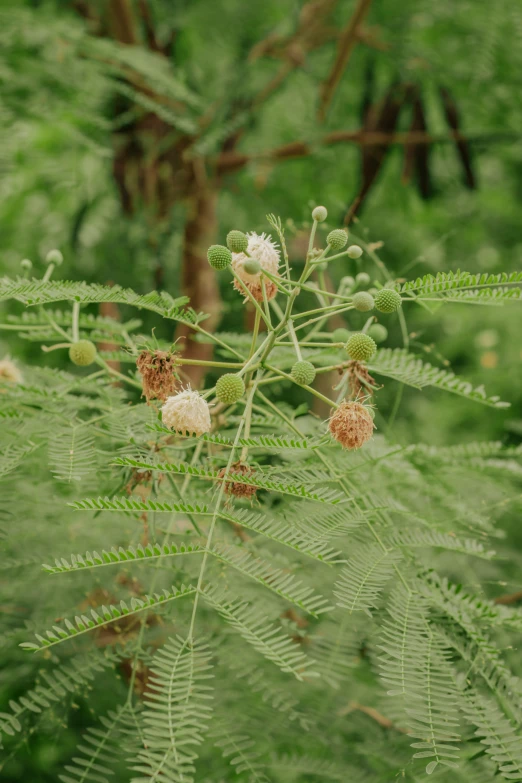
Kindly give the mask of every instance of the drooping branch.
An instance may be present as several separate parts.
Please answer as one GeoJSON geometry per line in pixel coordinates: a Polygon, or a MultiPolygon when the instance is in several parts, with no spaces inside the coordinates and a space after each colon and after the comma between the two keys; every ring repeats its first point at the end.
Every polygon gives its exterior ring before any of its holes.
{"type": "Polygon", "coordinates": [[[336,58],[331,71],[324,83],[322,88],[320,102],[318,112],[318,119],[323,122],[334,94],[348,63],[353,50],[360,39],[358,34],[360,26],[364,21],[369,11],[371,0],[358,0],[357,6],[349,22],[341,34],[338,42],[336,58]]]}

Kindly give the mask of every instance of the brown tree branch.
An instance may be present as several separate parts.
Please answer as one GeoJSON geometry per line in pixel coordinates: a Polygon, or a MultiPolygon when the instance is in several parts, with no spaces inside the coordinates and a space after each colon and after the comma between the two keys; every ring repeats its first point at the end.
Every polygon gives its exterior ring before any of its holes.
{"type": "Polygon", "coordinates": [[[501,595],[494,599],[495,604],[505,605],[509,605],[518,603],[522,602],[522,591],[519,591],[511,594],[501,595]]]}
{"type": "Polygon", "coordinates": [[[108,8],[108,18],[110,31],[113,38],[122,43],[135,46],[138,42],[138,38],[131,4],[130,0],[110,0],[108,8]]]}
{"type": "Polygon", "coordinates": [[[139,14],[144,26],[146,39],[150,50],[160,54],[165,54],[165,53],[159,44],[156,38],[153,22],[147,0],[139,0],[138,4],[139,14]]]}
{"type": "Polygon", "coordinates": [[[374,708],[360,704],[356,702],[352,701],[345,707],[339,710],[337,714],[339,717],[343,717],[355,711],[358,711],[363,713],[379,724],[383,728],[389,730],[394,730],[404,734],[408,734],[407,730],[397,726],[388,718],[383,715],[374,708]]]}
{"type": "Polygon", "coordinates": [[[259,161],[274,161],[298,158],[311,155],[318,146],[330,146],[342,143],[353,143],[362,146],[382,145],[389,146],[397,145],[401,146],[409,144],[426,145],[445,143],[453,143],[457,140],[465,140],[473,142],[510,141],[519,139],[522,134],[508,131],[476,132],[467,132],[465,135],[455,131],[444,134],[431,134],[424,132],[407,132],[389,133],[359,130],[355,131],[333,131],[327,134],[313,142],[297,141],[258,153],[251,154],[238,152],[224,153],[212,161],[220,173],[228,173],[242,168],[250,162],[259,161]]]}
{"type": "Polygon", "coordinates": [[[353,50],[360,39],[358,32],[369,11],[371,0],[358,0],[356,8],[348,24],[339,38],[337,50],[337,55],[330,73],[322,87],[318,115],[319,121],[323,122],[334,94],[348,63],[353,50]]]}

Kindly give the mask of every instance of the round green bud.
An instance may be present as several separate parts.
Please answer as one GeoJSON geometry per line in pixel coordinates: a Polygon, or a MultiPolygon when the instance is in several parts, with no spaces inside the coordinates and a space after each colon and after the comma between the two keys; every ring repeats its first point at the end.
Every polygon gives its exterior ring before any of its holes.
{"type": "Polygon", "coordinates": [[[20,263],[21,268],[28,271],[32,269],[32,264],[31,260],[27,259],[23,259],[20,263]]]}
{"type": "Polygon", "coordinates": [[[356,282],[360,285],[367,285],[369,284],[371,279],[369,275],[366,272],[362,272],[356,275],[356,282]]]}
{"type": "Polygon", "coordinates": [[[243,379],[237,375],[232,373],[228,373],[221,376],[216,383],[215,391],[217,399],[223,403],[229,404],[234,403],[241,399],[245,391],[245,385],[243,379]]]}
{"type": "Polygon", "coordinates": [[[356,293],[353,297],[352,302],[356,310],[363,312],[367,312],[373,309],[375,305],[374,299],[372,295],[364,291],[356,293]]]}
{"type": "Polygon", "coordinates": [[[72,345],[69,350],[69,357],[74,364],[78,366],[88,366],[94,362],[97,352],[96,346],[90,340],[80,340],[72,345]]]}
{"type": "Polygon", "coordinates": [[[370,326],[367,332],[377,344],[384,342],[388,336],[388,331],[386,327],[379,323],[377,323],[370,326]]]}
{"type": "Polygon", "coordinates": [[[334,330],[331,335],[332,342],[346,344],[346,343],[350,337],[351,332],[347,329],[341,327],[334,330]]]}
{"type": "Polygon", "coordinates": [[[243,268],[245,272],[251,275],[257,275],[261,270],[261,265],[258,259],[252,258],[248,258],[243,264],[243,268]]]}
{"type": "Polygon", "coordinates": [[[57,249],[51,249],[47,254],[45,260],[47,264],[53,264],[57,266],[61,265],[63,261],[63,256],[61,252],[57,249]]]}
{"type": "Polygon", "coordinates": [[[212,245],[207,252],[207,258],[210,265],[215,269],[220,271],[226,269],[232,260],[231,251],[227,248],[220,245],[212,245]]]}
{"type": "Polygon", "coordinates": [[[323,206],[318,206],[313,209],[312,214],[313,219],[318,222],[322,222],[326,220],[328,214],[327,209],[323,206]]]}
{"type": "Polygon", "coordinates": [[[347,277],[341,277],[341,287],[350,290],[354,287],[355,283],[355,280],[349,275],[345,276],[347,277]]]}
{"type": "Polygon", "coordinates": [[[226,240],[229,250],[236,253],[240,253],[246,251],[248,247],[248,238],[246,234],[238,230],[233,230],[228,233],[226,240]]]}
{"type": "Polygon", "coordinates": [[[317,264],[315,268],[319,271],[326,271],[328,267],[328,263],[326,262],[322,262],[318,264],[317,264]]]}
{"type": "Polygon", "coordinates": [[[338,251],[343,249],[347,243],[348,239],[348,235],[346,230],[342,229],[335,229],[329,233],[327,237],[327,242],[333,251],[338,251]]]}
{"type": "Polygon", "coordinates": [[[393,313],[401,307],[402,301],[400,294],[396,290],[384,288],[379,291],[375,296],[375,306],[380,312],[387,313],[393,313]]]}
{"type": "Polygon", "coordinates": [[[351,358],[358,361],[367,361],[373,356],[376,350],[376,343],[369,335],[362,333],[356,333],[350,337],[346,344],[346,349],[351,358]]]}
{"type": "Polygon", "coordinates": [[[309,361],[301,360],[295,363],[292,368],[290,373],[293,380],[300,385],[310,385],[314,381],[316,374],[316,369],[309,361]]]}
{"type": "Polygon", "coordinates": [[[350,258],[355,259],[357,259],[361,257],[363,253],[363,250],[357,245],[350,245],[347,250],[347,254],[350,258]]]}

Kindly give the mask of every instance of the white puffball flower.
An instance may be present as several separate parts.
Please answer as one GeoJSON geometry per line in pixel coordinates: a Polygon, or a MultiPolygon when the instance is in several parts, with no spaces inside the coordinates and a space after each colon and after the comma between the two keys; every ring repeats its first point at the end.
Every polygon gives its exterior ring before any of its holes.
{"type": "Polygon", "coordinates": [[[169,428],[183,434],[192,434],[198,437],[209,432],[211,428],[211,422],[209,405],[199,392],[188,388],[173,396],[169,396],[161,408],[163,423],[169,428]]]}
{"type": "Polygon", "coordinates": [[[244,283],[257,283],[261,276],[261,271],[256,274],[250,274],[244,270],[244,264],[248,261],[250,257],[259,261],[261,268],[273,275],[277,275],[280,262],[280,251],[276,243],[272,240],[271,236],[264,233],[260,235],[254,232],[247,232],[248,244],[247,250],[249,256],[242,252],[240,253],[232,253],[232,259],[231,266],[244,283]]]}
{"type": "Polygon", "coordinates": [[[9,383],[16,384],[22,383],[23,379],[22,373],[10,358],[8,355],[4,359],[0,360],[0,382],[4,381],[9,383]]]}

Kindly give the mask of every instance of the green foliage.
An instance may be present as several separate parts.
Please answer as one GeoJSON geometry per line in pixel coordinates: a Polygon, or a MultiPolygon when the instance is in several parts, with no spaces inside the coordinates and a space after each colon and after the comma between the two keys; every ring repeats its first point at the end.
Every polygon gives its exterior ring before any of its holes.
{"type": "MultiPolygon", "coordinates": [[[[520,663],[515,649],[522,625],[519,605],[495,603],[495,595],[519,590],[520,434],[520,272],[511,271],[520,255],[520,76],[520,12],[511,4],[455,3],[372,3],[323,123],[314,113],[355,6],[352,2],[304,4],[273,0],[262,3],[73,3],[8,1],[0,12],[0,138],[2,253],[0,363],[9,351],[22,378],[14,383],[0,370],[0,534],[2,550],[1,731],[6,752],[0,779],[72,783],[134,780],[287,782],[310,780],[417,783],[427,778],[472,783],[522,779],[520,663]],[[162,424],[157,404],[144,405],[135,362],[140,350],[180,350],[195,343],[198,350],[213,346],[216,365],[201,365],[210,403],[218,377],[244,368],[245,396],[212,408],[213,430],[199,438],[178,436],[162,424]],[[235,253],[245,248],[238,226],[262,231],[266,204],[292,218],[267,217],[281,248],[280,291],[268,308],[258,300],[261,334],[255,340],[220,251],[222,305],[208,308],[183,296],[209,286],[205,246],[225,239],[235,253]],[[329,236],[346,246],[342,218],[381,156],[384,161],[365,197],[342,258],[319,265],[301,286],[293,323],[303,362],[316,369],[304,387],[291,375],[297,352],[291,332],[278,333],[271,354],[256,365],[256,354],[287,306],[301,272],[312,218],[320,222],[310,247],[325,247],[329,236]],[[358,451],[342,451],[327,435],[330,406],[358,391],[374,401],[376,435],[358,451]],[[389,148],[356,142],[376,122],[391,85],[405,81],[418,100],[402,104],[395,127],[375,128],[400,140],[389,148]],[[344,343],[361,330],[380,345],[365,369],[376,378],[350,377],[344,343]],[[98,345],[98,363],[85,369],[72,366],[62,345],[79,339],[98,345]],[[383,327],[352,308],[366,288],[387,307],[383,327]],[[431,144],[400,144],[414,125],[420,104],[431,144]],[[440,90],[450,84],[461,141],[451,133],[440,90]],[[122,42],[132,27],[108,11],[130,7],[134,42],[122,42]],[[200,256],[207,267],[194,288],[186,276],[200,256]],[[219,233],[204,240],[194,228],[199,216],[219,233]],[[432,186],[423,196],[421,158],[432,186]],[[51,280],[40,276],[62,259],[51,280]]],[[[191,366],[179,364],[186,385],[191,366]]]]}
{"type": "MultiPolygon", "coordinates": [[[[102,362],[84,376],[29,365],[2,383],[2,475],[16,511],[6,517],[4,547],[13,573],[30,574],[28,583],[14,579],[10,590],[27,603],[26,623],[9,622],[3,648],[15,666],[24,650],[35,653],[25,689],[1,712],[0,723],[8,744],[26,736],[59,708],[62,692],[79,697],[88,685],[94,713],[73,757],[57,774],[65,783],[104,780],[127,765],[139,780],[195,780],[207,764],[226,780],[237,772],[259,782],[303,773],[337,781],[351,765],[354,780],[389,778],[408,768],[411,781],[446,770],[480,780],[483,764],[474,760],[474,731],[499,775],[516,781],[521,765],[518,734],[522,720],[517,660],[506,651],[506,640],[522,628],[518,610],[493,603],[483,591],[462,590],[454,578],[463,574],[471,582],[501,574],[506,551],[495,509],[515,500],[521,473],[522,449],[492,442],[438,448],[420,443],[400,446],[377,434],[358,451],[342,450],[318,418],[288,406],[280,390],[303,383],[294,373],[296,350],[315,371],[304,391],[335,408],[336,404],[316,388],[321,370],[337,369],[339,399],[355,399],[353,361],[321,331],[324,307],[273,312],[266,337],[243,339],[201,331],[198,318],[186,316],[185,302],[98,285],[3,281],[4,295],[39,310],[11,315],[5,324],[17,334],[59,347],[75,333],[122,346],[132,362],[147,339],[135,334],[139,321],[118,322],[81,312],[79,305],[111,301],[153,310],[167,319],[180,320],[218,347],[215,368],[221,373],[223,355],[239,371],[218,376],[240,380],[243,394],[226,397],[217,386],[204,393],[215,421],[212,431],[199,437],[175,434],[156,419],[157,409],[139,402],[139,379],[102,362]],[[98,710],[99,681],[114,674],[123,660],[129,661],[126,677],[108,705],[98,710]],[[72,313],[43,307],[59,300],[72,302],[72,313]],[[52,670],[37,673],[42,654],[52,656],[52,670]],[[117,639],[115,651],[99,653],[117,639]]],[[[406,348],[383,347],[368,364],[368,371],[421,390],[430,385],[498,409],[501,402],[446,370],[427,364],[406,348]]],[[[309,256],[297,281],[287,277],[294,307],[314,266],[309,256]]],[[[379,412],[379,388],[373,381],[365,387],[379,412]]],[[[413,290],[402,284],[405,309],[414,303],[413,290]]],[[[366,368],[360,356],[356,370],[364,381],[366,368]]],[[[496,287],[498,278],[487,277],[479,285],[496,287]]],[[[348,307],[341,297],[332,310],[348,307]]]]}

